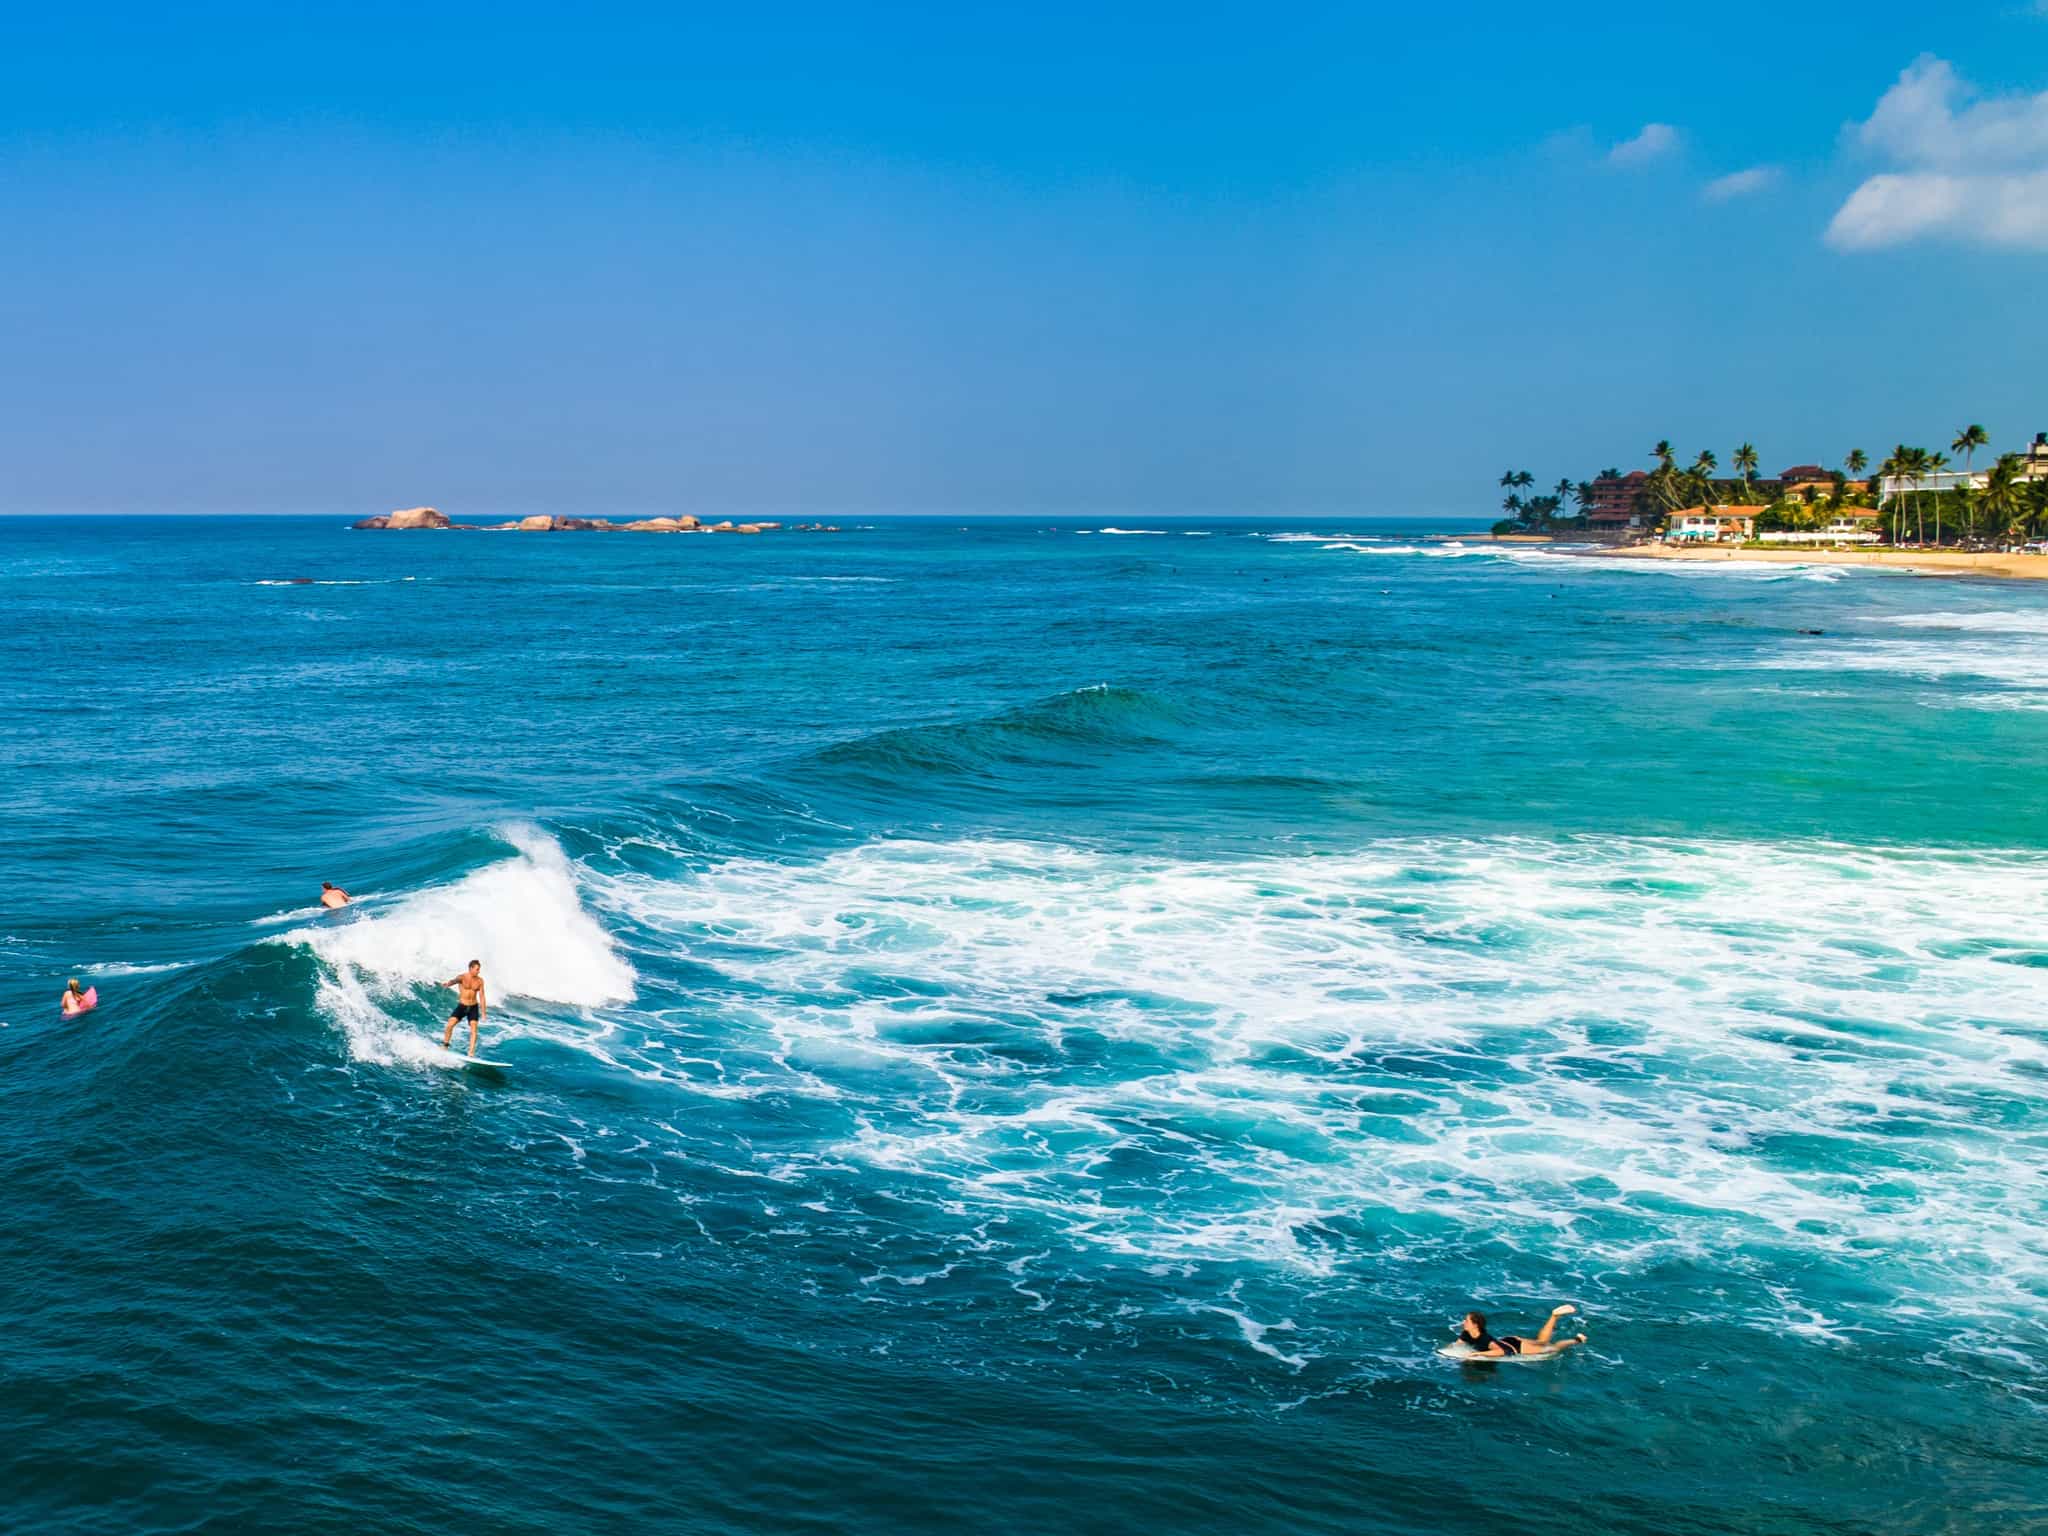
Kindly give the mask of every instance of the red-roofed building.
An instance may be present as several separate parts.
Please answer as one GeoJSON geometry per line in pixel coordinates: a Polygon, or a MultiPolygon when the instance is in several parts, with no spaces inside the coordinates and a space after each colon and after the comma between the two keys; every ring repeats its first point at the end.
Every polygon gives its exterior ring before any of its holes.
{"type": "Polygon", "coordinates": [[[1637,510],[1636,502],[1648,477],[1642,470],[1619,476],[1601,476],[1591,482],[1592,496],[1582,507],[1590,529],[1617,532],[1644,525],[1644,520],[1637,510]]]}
{"type": "Polygon", "coordinates": [[[1665,540],[1674,543],[1709,542],[1742,542],[1754,537],[1756,516],[1765,509],[1751,505],[1718,505],[1713,507],[1701,506],[1675,511],[1670,515],[1665,540]]]}

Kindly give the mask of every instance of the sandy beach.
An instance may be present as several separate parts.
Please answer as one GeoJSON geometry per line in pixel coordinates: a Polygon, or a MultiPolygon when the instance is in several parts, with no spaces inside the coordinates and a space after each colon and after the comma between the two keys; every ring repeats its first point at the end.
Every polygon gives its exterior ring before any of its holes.
{"type": "Polygon", "coordinates": [[[2048,580],[2048,556],[2018,554],[1876,549],[1759,549],[1732,547],[1689,547],[1658,544],[1587,551],[1588,558],[1667,560],[1702,562],[1726,561],[1775,564],[1873,566],[1932,576],[1972,576],[2048,580]]]}

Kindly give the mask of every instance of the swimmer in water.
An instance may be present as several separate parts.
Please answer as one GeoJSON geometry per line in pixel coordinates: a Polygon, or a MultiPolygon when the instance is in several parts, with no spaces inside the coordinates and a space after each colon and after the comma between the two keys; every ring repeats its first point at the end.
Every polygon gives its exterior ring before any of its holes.
{"type": "Polygon", "coordinates": [[[77,978],[70,978],[60,1000],[60,1008],[62,1015],[67,1017],[86,1011],[89,1006],[77,978]]]}
{"type": "Polygon", "coordinates": [[[322,907],[331,910],[342,908],[349,904],[351,898],[347,892],[329,882],[323,881],[319,900],[322,907]]]}
{"type": "Polygon", "coordinates": [[[1537,1358],[1556,1355],[1586,1342],[1587,1336],[1583,1333],[1561,1340],[1553,1339],[1559,1318],[1575,1314],[1575,1306],[1564,1304],[1553,1309],[1534,1340],[1513,1335],[1495,1336],[1488,1333],[1486,1315],[1475,1311],[1465,1315],[1455,1342],[1465,1345],[1475,1356],[1491,1358],[1518,1356],[1537,1358]]]}

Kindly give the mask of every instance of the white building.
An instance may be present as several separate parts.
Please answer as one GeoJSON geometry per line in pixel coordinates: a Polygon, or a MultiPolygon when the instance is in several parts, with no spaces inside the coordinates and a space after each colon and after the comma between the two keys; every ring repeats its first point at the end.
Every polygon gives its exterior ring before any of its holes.
{"type": "Polygon", "coordinates": [[[1725,506],[1702,506],[1675,511],[1669,515],[1665,541],[1675,543],[1718,542],[1741,542],[1753,537],[1755,517],[1760,508],[1751,506],[1725,506]]]}
{"type": "Polygon", "coordinates": [[[1988,482],[1988,471],[1946,471],[1918,476],[1883,476],[1880,482],[1881,497],[1886,499],[1899,494],[1937,493],[1967,488],[1973,491],[1982,491],[1988,482]]]}
{"type": "MultiPolygon", "coordinates": [[[[1917,476],[1884,476],[1880,482],[1881,497],[1887,499],[1895,495],[1958,490],[1966,486],[1973,491],[1982,491],[1988,483],[1988,469],[1973,472],[1953,471],[1917,476]]],[[[2019,460],[2019,478],[2024,481],[2048,480],[2048,432],[2036,434],[2032,442],[2014,456],[2019,460]]]]}

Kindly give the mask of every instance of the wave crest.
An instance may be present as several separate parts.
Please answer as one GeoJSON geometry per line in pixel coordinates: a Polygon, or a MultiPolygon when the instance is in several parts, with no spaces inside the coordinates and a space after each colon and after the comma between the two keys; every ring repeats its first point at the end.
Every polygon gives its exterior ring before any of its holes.
{"type": "Polygon", "coordinates": [[[481,960],[490,995],[586,1008],[630,1001],[636,976],[601,925],[583,907],[570,863],[557,842],[533,827],[515,827],[502,834],[518,850],[515,857],[485,866],[449,885],[418,891],[381,913],[355,908],[285,934],[275,942],[308,948],[322,965],[317,1003],[348,1034],[353,1054],[370,1060],[420,1054],[425,1040],[418,1027],[391,1017],[391,1007],[419,1008],[419,989],[437,987],[474,959],[481,960]]]}

